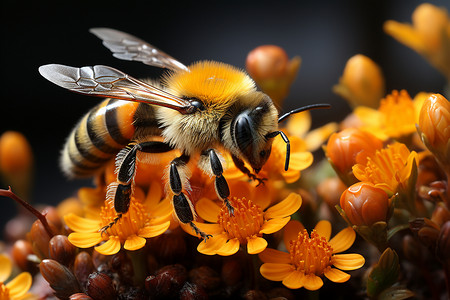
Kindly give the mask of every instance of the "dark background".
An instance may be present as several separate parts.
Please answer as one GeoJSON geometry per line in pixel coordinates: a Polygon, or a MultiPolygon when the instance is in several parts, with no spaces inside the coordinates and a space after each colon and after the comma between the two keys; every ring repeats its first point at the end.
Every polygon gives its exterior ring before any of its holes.
{"type": "MultiPolygon", "coordinates": [[[[302,57],[302,65],[289,97],[286,101],[285,110],[312,103],[326,102],[332,104],[333,109],[313,113],[317,125],[339,120],[350,111],[345,101],[330,90],[338,81],[347,60],[358,52],[367,55],[382,67],[387,83],[387,90],[406,89],[413,97],[418,91],[442,92],[446,80],[418,54],[386,35],[382,30],[382,23],[389,19],[410,23],[413,9],[422,2],[417,0],[369,1],[219,1],[198,1],[193,4],[183,1],[68,1],[57,2],[1,0],[1,45],[1,97],[0,132],[15,130],[24,133],[31,143],[35,157],[35,181],[32,196],[34,203],[56,203],[73,194],[78,186],[90,184],[90,181],[68,181],[61,174],[58,167],[59,152],[72,127],[99,99],[71,93],[56,86],[42,78],[37,71],[39,66],[50,63],[58,63],[75,66],[101,64],[110,65],[138,78],[159,75],[159,70],[139,63],[116,60],[96,37],[87,31],[92,27],[110,27],[130,33],[151,43],[186,64],[199,60],[208,59],[221,61],[244,68],[247,52],[262,44],[274,44],[284,47],[290,57],[297,55],[302,57]]],[[[15,207],[11,200],[0,197],[0,229],[14,213],[15,207]]],[[[450,0],[436,0],[428,2],[450,9],[450,0]]]]}

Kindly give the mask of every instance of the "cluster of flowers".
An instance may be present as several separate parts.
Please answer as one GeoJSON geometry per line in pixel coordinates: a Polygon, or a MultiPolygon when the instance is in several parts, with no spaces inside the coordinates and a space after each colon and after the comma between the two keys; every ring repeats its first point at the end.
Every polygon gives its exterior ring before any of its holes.
{"type": "MultiPolygon", "coordinates": [[[[81,187],[76,196],[40,212],[26,203],[32,163],[31,149],[22,135],[14,132],[4,133],[0,139],[0,169],[13,190],[0,190],[0,195],[13,198],[39,218],[32,223],[25,211],[10,221],[6,229],[7,241],[0,246],[0,299],[35,299],[55,296],[61,299],[126,299],[171,298],[196,299],[241,297],[248,299],[296,298],[319,289],[323,295],[342,295],[379,298],[395,295],[399,300],[412,296],[435,297],[444,296],[450,286],[450,103],[442,94],[420,93],[412,99],[405,90],[386,93],[381,69],[367,57],[358,54],[349,60],[342,76],[334,91],[349,101],[354,111],[339,124],[331,123],[310,131],[311,117],[309,111],[294,115],[284,126],[291,140],[291,163],[288,171],[284,171],[285,143],[275,138],[271,155],[258,176],[267,179],[262,183],[251,180],[234,166],[230,157],[223,153],[226,169],[224,173],[232,192],[230,202],[235,209],[233,216],[216,196],[213,179],[206,176],[191,163],[191,194],[197,214],[196,226],[211,237],[201,240],[190,226],[184,226],[174,219],[170,195],[165,190],[164,169],[179,152],[140,157],[134,189],[128,212],[112,226],[102,229],[116,218],[112,202],[106,200],[107,186],[116,179],[114,161],[107,165],[104,174],[95,178],[95,187],[81,187]],[[324,154],[315,164],[312,152],[324,154]],[[344,289],[326,281],[346,284],[344,289]],[[16,274],[20,273],[8,282],[11,272],[16,274]]],[[[450,80],[450,19],[445,11],[424,3],[414,11],[413,26],[390,21],[385,24],[386,32],[422,54],[450,80]],[[429,25],[430,14],[434,22],[429,25]]],[[[290,59],[280,47],[261,46],[251,52],[247,59],[247,70],[261,88],[280,106],[287,94],[300,66],[300,57],[290,59]]]]}

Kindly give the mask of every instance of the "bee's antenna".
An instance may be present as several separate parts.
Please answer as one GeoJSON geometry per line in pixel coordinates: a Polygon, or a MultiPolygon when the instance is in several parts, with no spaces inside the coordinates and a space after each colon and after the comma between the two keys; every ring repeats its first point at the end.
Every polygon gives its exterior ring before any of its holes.
{"type": "Polygon", "coordinates": [[[308,110],[324,108],[329,108],[332,106],[329,104],[313,104],[305,106],[298,108],[297,108],[287,113],[286,113],[280,117],[279,116],[278,123],[279,123],[290,116],[290,115],[294,114],[308,110]]]}
{"type": "Polygon", "coordinates": [[[285,167],[285,171],[287,171],[289,166],[290,156],[290,142],[287,136],[284,132],[280,131],[275,131],[265,135],[266,139],[275,137],[280,134],[283,140],[286,144],[286,154],[285,167]]]}

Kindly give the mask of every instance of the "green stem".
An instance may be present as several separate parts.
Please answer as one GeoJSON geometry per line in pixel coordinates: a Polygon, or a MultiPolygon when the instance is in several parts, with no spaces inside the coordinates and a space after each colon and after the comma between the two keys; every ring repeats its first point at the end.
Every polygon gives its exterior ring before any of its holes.
{"type": "Polygon", "coordinates": [[[138,249],[140,250],[130,251],[126,251],[127,255],[131,260],[133,267],[134,274],[133,277],[133,281],[135,285],[139,286],[143,286],[144,284],[145,279],[147,275],[147,270],[146,266],[147,266],[143,249],[138,249]]]}

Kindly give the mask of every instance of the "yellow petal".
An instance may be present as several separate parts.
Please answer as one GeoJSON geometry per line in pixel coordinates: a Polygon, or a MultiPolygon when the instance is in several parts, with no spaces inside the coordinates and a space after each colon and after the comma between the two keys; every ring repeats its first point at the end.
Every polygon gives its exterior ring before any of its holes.
{"type": "Polygon", "coordinates": [[[215,235],[206,240],[200,242],[197,248],[197,251],[203,254],[208,255],[212,255],[216,254],[216,251],[222,247],[223,246],[224,246],[227,241],[227,236],[223,234],[218,234],[220,235],[215,235]]]}
{"type": "Polygon", "coordinates": [[[275,218],[264,222],[261,228],[260,233],[269,234],[276,232],[280,230],[289,222],[290,218],[291,217],[287,217],[285,218],[275,218]]]}
{"type": "Polygon", "coordinates": [[[351,227],[347,227],[339,232],[339,233],[330,240],[329,243],[333,249],[333,253],[337,253],[342,252],[350,248],[354,241],[356,237],[356,235],[354,231],[351,227]]]}
{"type": "Polygon", "coordinates": [[[215,203],[209,199],[205,198],[202,198],[197,202],[195,207],[197,213],[200,217],[206,221],[213,223],[217,223],[218,219],[218,217],[221,208],[215,203]]]}
{"type": "Polygon", "coordinates": [[[307,147],[308,151],[313,151],[319,148],[328,138],[331,134],[337,131],[339,126],[337,123],[333,122],[325,125],[321,127],[311,131],[305,136],[305,140],[307,147]]]}
{"type": "Polygon", "coordinates": [[[283,237],[286,248],[289,249],[291,239],[292,240],[296,240],[298,236],[298,233],[304,229],[304,228],[303,224],[296,220],[292,220],[285,226],[284,231],[284,237],[283,237]]]}
{"type": "Polygon", "coordinates": [[[257,254],[261,252],[265,249],[266,249],[268,243],[267,242],[264,238],[255,236],[247,239],[247,250],[249,254],[257,254]]]}
{"type": "Polygon", "coordinates": [[[99,246],[95,247],[95,250],[101,254],[106,255],[111,255],[115,254],[120,251],[121,245],[119,238],[115,237],[110,237],[110,239],[103,244],[99,246]]]}
{"type": "Polygon", "coordinates": [[[10,299],[14,299],[20,297],[26,293],[30,288],[32,283],[32,276],[27,272],[22,272],[7,284],[6,285],[6,286],[9,291],[9,293],[10,299]]]}
{"type": "Polygon", "coordinates": [[[157,206],[161,199],[163,193],[162,188],[160,183],[156,181],[152,181],[144,203],[146,207],[150,210],[152,210],[157,206]]]}
{"type": "Polygon", "coordinates": [[[304,281],[304,285],[305,289],[313,291],[316,290],[320,289],[323,285],[323,282],[321,278],[313,274],[309,274],[305,276],[304,281]]]}
{"type": "Polygon", "coordinates": [[[326,238],[327,241],[329,241],[331,235],[332,227],[330,222],[326,220],[321,220],[316,224],[315,228],[314,228],[319,235],[326,238]]]}
{"type": "Polygon", "coordinates": [[[167,197],[157,204],[155,208],[151,210],[151,215],[157,217],[165,217],[173,213],[173,207],[171,203],[171,199],[168,197],[167,197]]]}
{"type": "Polygon", "coordinates": [[[424,52],[426,48],[426,45],[424,40],[418,32],[410,25],[391,20],[387,20],[384,24],[383,28],[386,33],[396,39],[400,42],[420,53],[424,52]]]}
{"type": "Polygon", "coordinates": [[[232,255],[236,253],[239,250],[240,244],[238,239],[231,239],[222,246],[222,247],[218,249],[216,253],[219,255],[226,256],[232,255]]]}
{"type": "Polygon", "coordinates": [[[12,270],[12,263],[8,256],[4,255],[5,254],[0,254],[0,282],[4,282],[8,279],[11,274],[12,270]]]}
{"type": "Polygon", "coordinates": [[[297,289],[303,287],[305,278],[305,276],[304,272],[296,271],[296,270],[290,273],[290,274],[283,279],[282,283],[287,287],[291,289],[297,289]]]}
{"type": "Polygon", "coordinates": [[[291,153],[290,158],[289,169],[298,170],[303,170],[309,167],[313,162],[313,156],[311,152],[305,152],[299,152],[291,153]]]}
{"type": "Polygon", "coordinates": [[[129,237],[128,237],[124,244],[124,249],[134,251],[132,250],[137,250],[142,248],[144,247],[146,243],[146,239],[145,238],[134,235],[129,237]]]}
{"type": "Polygon", "coordinates": [[[324,271],[324,275],[330,280],[337,283],[341,283],[345,282],[349,280],[351,276],[349,274],[337,269],[333,268],[328,268],[324,271]]]}
{"type": "Polygon", "coordinates": [[[64,216],[64,220],[67,226],[71,229],[76,232],[96,232],[103,227],[100,220],[91,219],[83,218],[79,216],[72,213],[71,214],[64,216]]]}
{"type": "Polygon", "coordinates": [[[150,226],[145,226],[147,227],[141,228],[138,232],[138,236],[145,238],[149,238],[157,236],[162,234],[168,229],[170,225],[170,221],[166,221],[165,223],[152,225],[150,226]]]}
{"type": "Polygon", "coordinates": [[[267,263],[266,263],[264,263],[260,268],[260,272],[263,277],[269,280],[276,281],[281,281],[285,278],[290,274],[295,271],[295,268],[290,264],[267,263]]]}
{"type": "Polygon", "coordinates": [[[224,231],[221,225],[220,225],[216,223],[212,224],[206,223],[194,222],[197,227],[202,231],[208,234],[215,235],[222,234],[224,231]]]}
{"type": "Polygon", "coordinates": [[[75,246],[81,248],[89,248],[94,246],[101,242],[103,239],[100,232],[87,233],[83,232],[79,233],[80,232],[73,232],[75,233],[71,233],[68,237],[69,241],[75,246]]]}
{"type": "Polygon", "coordinates": [[[262,262],[267,263],[290,264],[291,262],[290,254],[288,253],[277,250],[276,249],[266,248],[265,250],[258,254],[259,257],[262,262]]]}
{"type": "Polygon", "coordinates": [[[298,113],[290,116],[290,119],[286,125],[287,130],[291,136],[292,135],[299,137],[302,137],[307,133],[310,128],[311,124],[311,115],[309,111],[303,111],[305,112],[298,113]]]}
{"type": "Polygon", "coordinates": [[[365,262],[365,261],[364,257],[359,254],[337,254],[332,257],[332,261],[334,266],[342,270],[354,270],[359,268],[363,266],[365,262]]]}
{"type": "Polygon", "coordinates": [[[302,203],[302,199],[300,195],[295,193],[290,193],[284,200],[266,210],[264,214],[264,218],[267,220],[274,218],[283,218],[287,216],[289,216],[296,212],[300,207],[302,203]]]}

